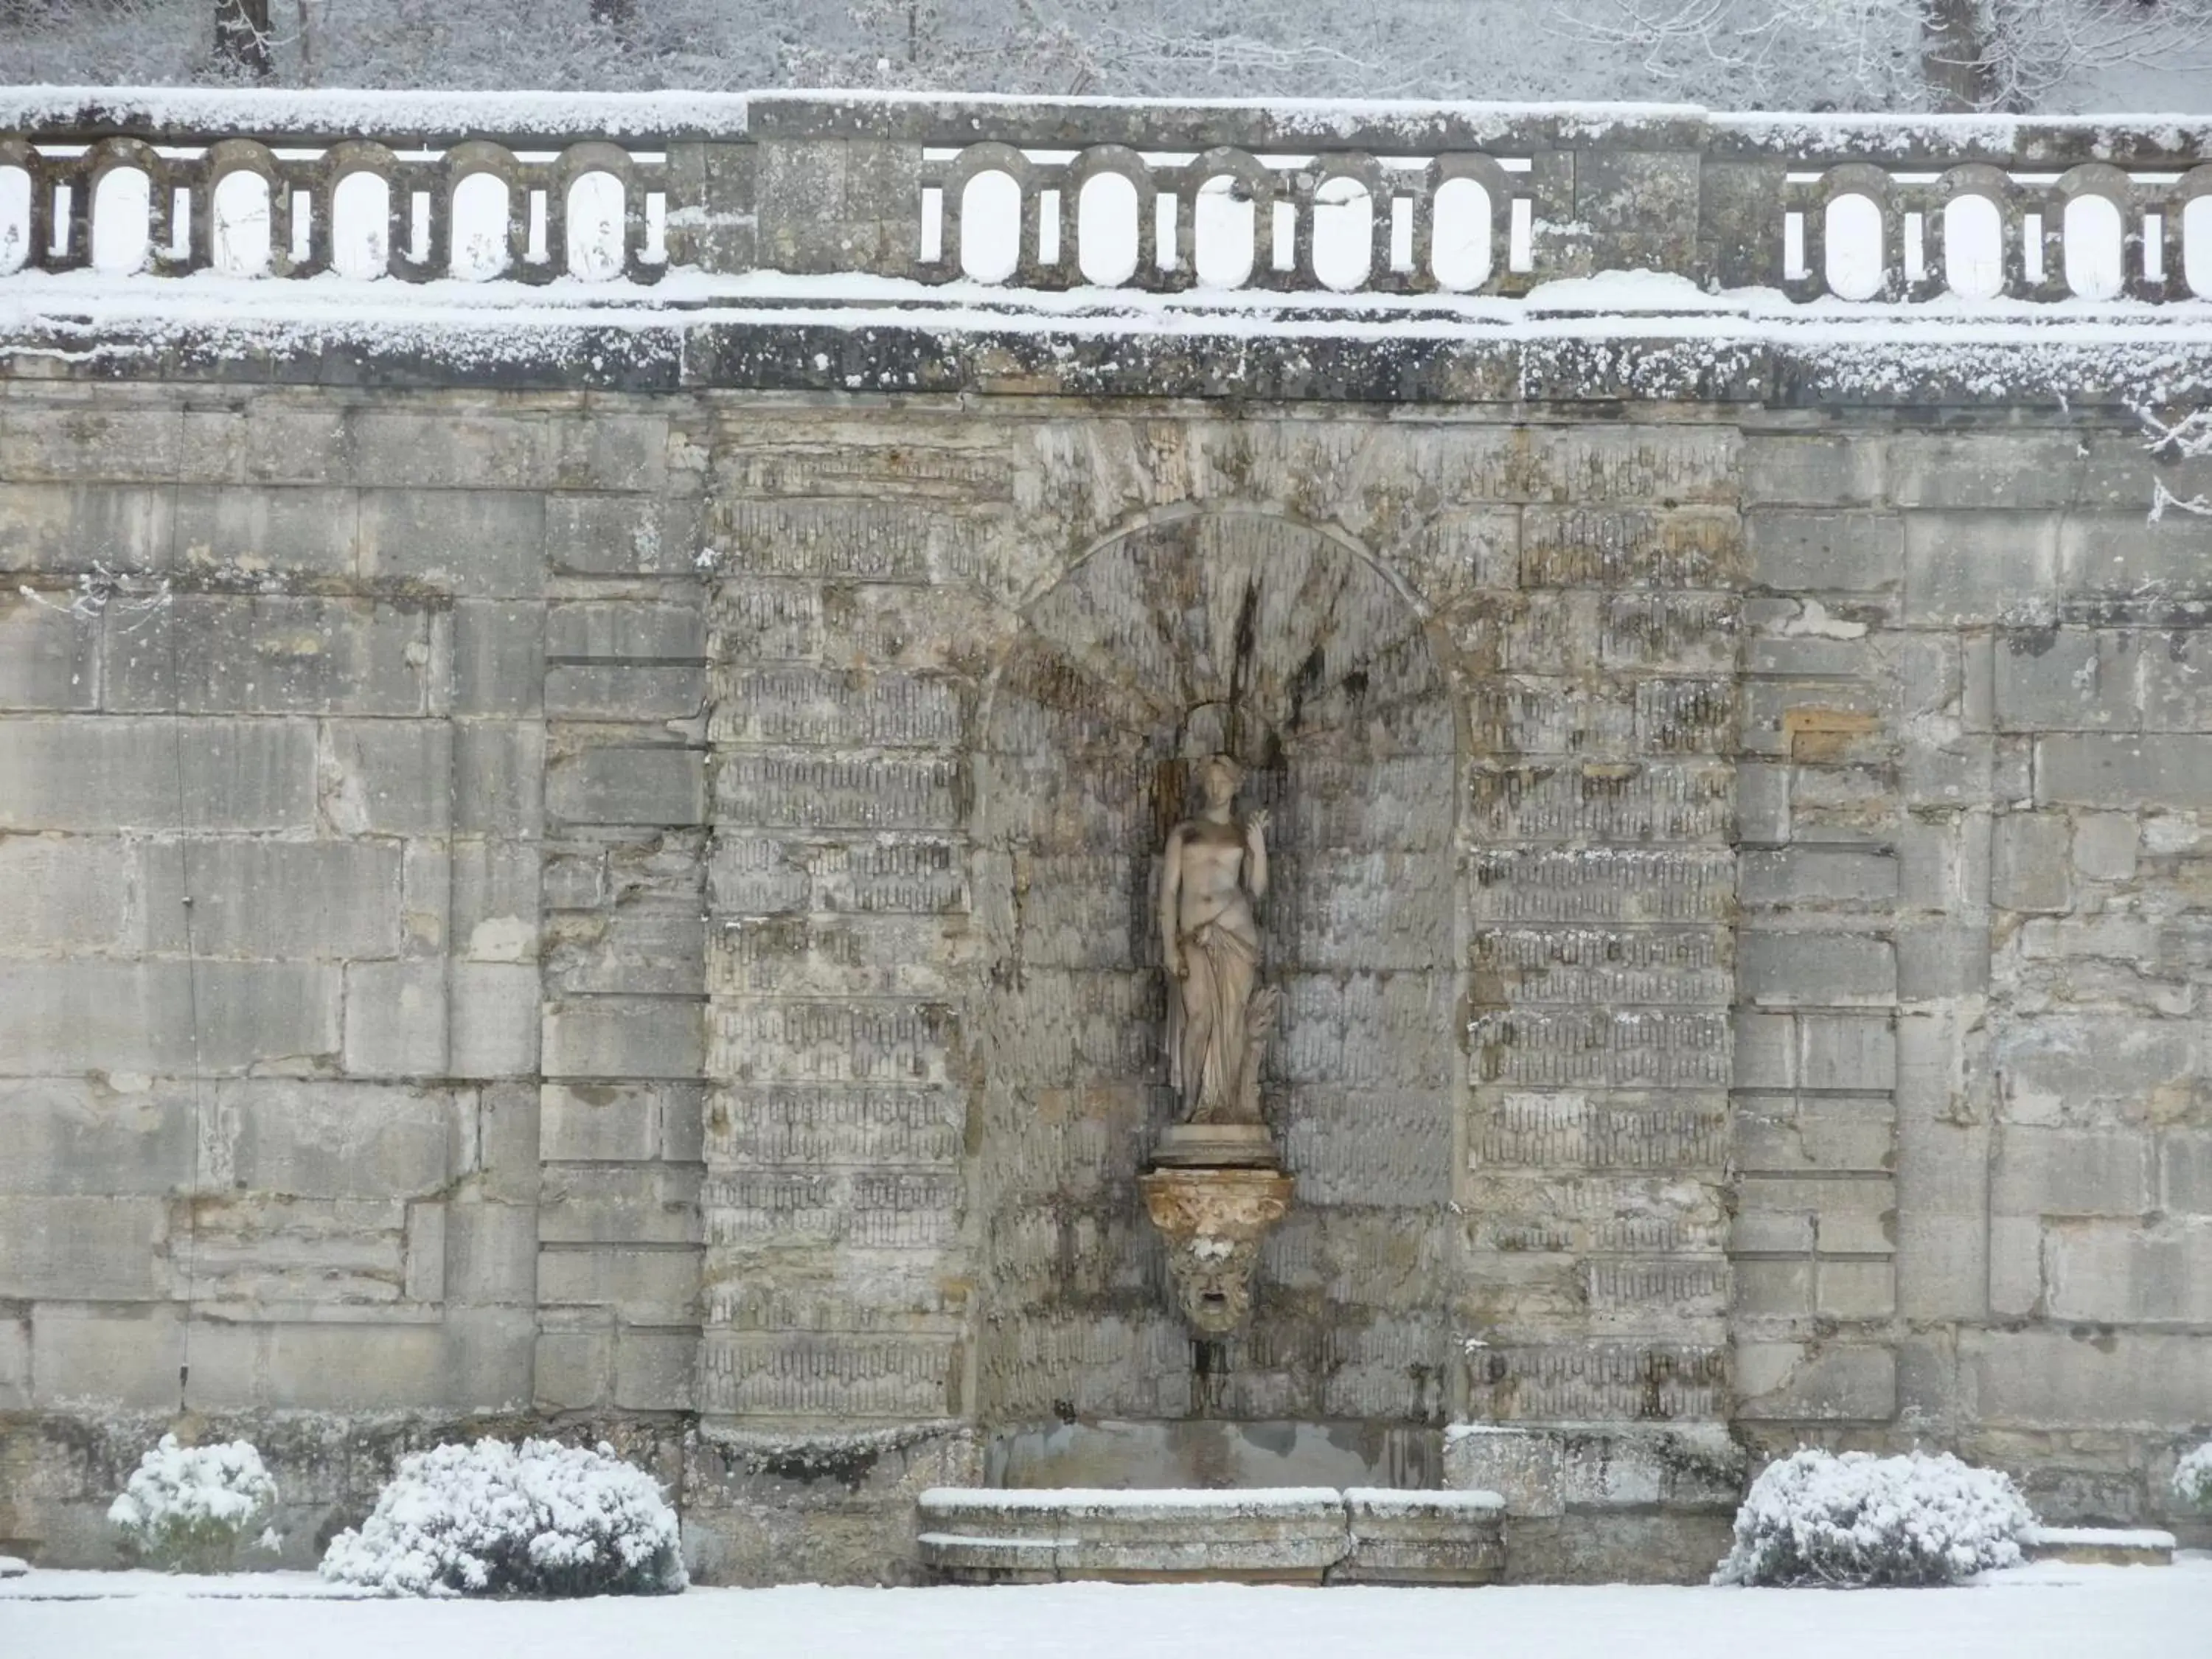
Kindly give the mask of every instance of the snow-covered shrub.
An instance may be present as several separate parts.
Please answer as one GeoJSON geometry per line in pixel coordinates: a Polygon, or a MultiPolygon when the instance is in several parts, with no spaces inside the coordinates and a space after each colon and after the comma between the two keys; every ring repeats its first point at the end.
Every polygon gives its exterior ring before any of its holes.
{"type": "Polygon", "coordinates": [[[121,1532],[125,1553],[137,1562],[174,1571],[214,1572],[230,1570],[250,1538],[260,1547],[275,1548],[276,1537],[265,1526],[276,1504],[276,1489],[255,1447],[245,1441],[200,1447],[183,1447],[172,1433],[147,1452],[108,1511],[108,1520],[121,1532]]]}
{"type": "Polygon", "coordinates": [[[333,1538],[319,1569],[325,1579],[370,1587],[389,1594],[571,1596],[675,1592],[686,1587],[677,1517],[648,1474],[619,1460],[604,1443],[594,1451],[532,1438],[516,1446],[487,1438],[472,1445],[448,1444],[404,1457],[362,1528],[333,1538]]]}
{"type": "Polygon", "coordinates": [[[2212,1442],[2207,1442],[2183,1456],[2179,1462],[2172,1478],[2172,1489],[2182,1501],[2212,1510],[2212,1442]]]}
{"type": "Polygon", "coordinates": [[[1952,1583],[1978,1571],[2016,1565],[2022,1559],[2018,1536],[2034,1523],[2033,1513],[2007,1474],[1969,1467],[1949,1455],[1886,1457],[1807,1449],[1771,1464],[1755,1480],[1735,1521],[1733,1548],[1715,1575],[1716,1583],[1752,1585],[1929,1585],[1952,1583]]]}

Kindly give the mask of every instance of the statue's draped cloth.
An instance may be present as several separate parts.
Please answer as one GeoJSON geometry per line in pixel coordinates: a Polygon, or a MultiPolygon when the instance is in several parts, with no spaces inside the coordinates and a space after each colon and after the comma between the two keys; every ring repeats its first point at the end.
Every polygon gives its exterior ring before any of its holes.
{"type": "Polygon", "coordinates": [[[1273,989],[1254,995],[1261,962],[1256,932],[1246,916],[1244,931],[1223,924],[1233,919],[1224,915],[1180,938],[1187,972],[1170,1000],[1169,1032],[1170,1084],[1179,1091],[1187,1122],[1261,1122],[1257,1074],[1266,1026],[1273,1018],[1276,994],[1273,989]]]}

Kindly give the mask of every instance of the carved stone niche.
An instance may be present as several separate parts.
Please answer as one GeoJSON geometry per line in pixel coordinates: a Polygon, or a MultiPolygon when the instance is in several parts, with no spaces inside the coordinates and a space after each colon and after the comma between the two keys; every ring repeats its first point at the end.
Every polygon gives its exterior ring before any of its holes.
{"type": "Polygon", "coordinates": [[[1167,1242],[1169,1267],[1183,1316],[1194,1330],[1208,1338],[1231,1335],[1249,1322],[1260,1245],[1267,1232],[1286,1214],[1295,1183],[1292,1177],[1270,1167],[1162,1167],[1139,1178],[1148,1215],[1167,1242]]]}

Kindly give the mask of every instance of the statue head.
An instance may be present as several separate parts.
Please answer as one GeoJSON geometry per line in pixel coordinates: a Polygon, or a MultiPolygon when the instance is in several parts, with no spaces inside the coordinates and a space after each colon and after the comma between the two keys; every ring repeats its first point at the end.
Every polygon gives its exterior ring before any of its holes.
{"type": "Polygon", "coordinates": [[[1202,799],[1208,807],[1224,807],[1232,802],[1243,779],[1243,769],[1234,759],[1226,754],[1218,753],[1206,757],[1197,763],[1196,778],[1202,799]]]}

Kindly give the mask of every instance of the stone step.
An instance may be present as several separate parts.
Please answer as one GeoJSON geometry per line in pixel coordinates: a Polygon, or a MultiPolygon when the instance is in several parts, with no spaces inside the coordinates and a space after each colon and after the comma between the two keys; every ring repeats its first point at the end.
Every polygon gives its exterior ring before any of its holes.
{"type": "Polygon", "coordinates": [[[1238,1490],[933,1488],[919,1498],[920,1549],[924,1565],[941,1582],[976,1584],[1069,1580],[1398,1584],[1474,1584],[1495,1582],[1504,1569],[1504,1500],[1494,1492],[1297,1487],[1238,1490]]]}
{"type": "Polygon", "coordinates": [[[2056,1560],[2077,1565],[2171,1565],[2177,1541],[2172,1533],[2157,1529],[2034,1527],[2022,1535],[2023,1552],[2032,1560],[2056,1560]]]}

